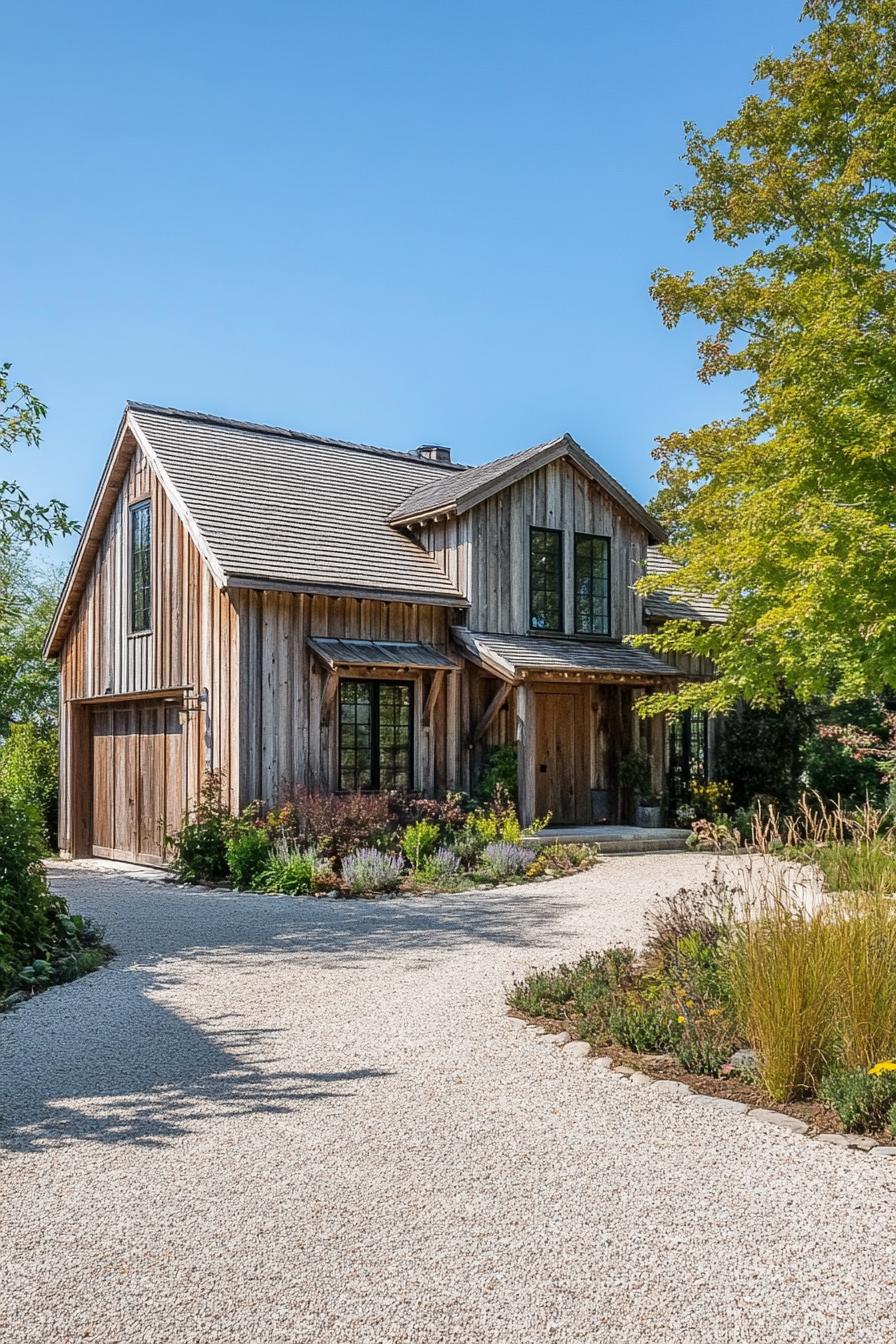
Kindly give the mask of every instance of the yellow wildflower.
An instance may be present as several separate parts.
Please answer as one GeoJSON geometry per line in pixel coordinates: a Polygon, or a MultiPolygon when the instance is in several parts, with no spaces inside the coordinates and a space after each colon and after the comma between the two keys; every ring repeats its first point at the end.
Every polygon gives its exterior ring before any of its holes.
{"type": "Polygon", "coordinates": [[[678,1015],[677,1020],[679,1023],[683,1024],[687,1021],[686,1020],[685,1016],[681,1015],[678,1015]]]}
{"type": "Polygon", "coordinates": [[[876,1077],[888,1072],[896,1071],[896,1061],[892,1060],[886,1060],[878,1063],[868,1069],[869,1075],[876,1077]]]}

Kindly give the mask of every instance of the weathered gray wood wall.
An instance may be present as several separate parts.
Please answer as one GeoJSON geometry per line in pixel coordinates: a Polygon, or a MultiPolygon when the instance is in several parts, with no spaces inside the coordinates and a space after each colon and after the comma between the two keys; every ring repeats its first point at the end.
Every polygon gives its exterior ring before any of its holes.
{"type": "MultiPolygon", "coordinates": [[[[245,590],[232,594],[239,613],[241,702],[239,708],[240,797],[243,804],[257,797],[272,804],[299,786],[330,791],[338,786],[338,706],[322,718],[322,701],[328,673],[306,645],[309,636],[424,642],[448,653],[451,609],[410,604],[245,590]]],[[[463,672],[450,672],[435,704],[430,728],[423,725],[421,714],[432,673],[410,672],[398,678],[414,683],[414,785],[425,791],[462,787],[465,760],[460,735],[460,682],[463,672]]],[[[381,679],[382,671],[344,673],[381,679]]]]}
{"type": "Polygon", "coordinates": [[[611,637],[617,639],[643,630],[643,603],[631,585],[643,573],[646,560],[647,535],[643,527],[566,459],[560,459],[506,488],[458,518],[448,518],[423,526],[419,537],[471,603],[468,624],[473,630],[522,634],[529,632],[529,532],[531,527],[555,528],[563,532],[565,632],[574,633],[574,536],[576,532],[610,537],[611,637]]]}
{"type": "Polygon", "coordinates": [[[59,658],[60,680],[60,849],[84,854],[89,842],[90,748],[89,737],[90,704],[114,697],[208,691],[207,705],[191,701],[183,714],[183,808],[196,796],[206,766],[221,771],[235,806],[234,770],[238,722],[231,710],[238,697],[238,631],[236,611],[229,595],[218,588],[159,481],[136,445],[131,444],[132,454],[117,489],[109,518],[59,658]],[[141,634],[130,633],[129,506],[144,499],[151,500],[151,630],[141,634]]]}

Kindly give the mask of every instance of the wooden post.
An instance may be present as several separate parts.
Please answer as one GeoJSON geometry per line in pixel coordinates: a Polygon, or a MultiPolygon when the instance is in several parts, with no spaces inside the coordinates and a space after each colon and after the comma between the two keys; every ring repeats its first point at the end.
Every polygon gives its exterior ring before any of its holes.
{"type": "Polygon", "coordinates": [[[518,755],[517,773],[518,777],[518,809],[520,820],[524,826],[529,824],[535,817],[535,699],[532,688],[524,682],[517,687],[516,699],[517,717],[517,729],[516,736],[518,755]]]}

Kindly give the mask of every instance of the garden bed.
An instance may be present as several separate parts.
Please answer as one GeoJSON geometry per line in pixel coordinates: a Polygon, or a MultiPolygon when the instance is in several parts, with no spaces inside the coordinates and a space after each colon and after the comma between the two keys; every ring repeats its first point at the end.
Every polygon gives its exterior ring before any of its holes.
{"type": "Polygon", "coordinates": [[[298,896],[367,898],[390,895],[421,896],[551,879],[586,870],[598,861],[598,851],[589,845],[555,843],[538,847],[532,843],[532,830],[545,828],[548,817],[524,831],[510,795],[498,785],[489,799],[478,804],[456,793],[439,800],[397,794],[324,795],[302,790],[279,808],[267,810],[256,804],[234,817],[225,805],[220,780],[213,774],[206,779],[198,807],[174,836],[169,837],[174,879],[190,885],[201,884],[252,892],[298,896]]]}
{"type": "MultiPolygon", "coordinates": [[[[605,1041],[599,1046],[600,1054],[612,1059],[614,1066],[627,1067],[647,1075],[657,1081],[671,1081],[683,1083],[696,1093],[742,1103],[750,1108],[763,1108],[789,1115],[806,1123],[813,1134],[842,1134],[847,1132],[834,1112],[816,1099],[780,1103],[772,1101],[758,1084],[738,1076],[723,1078],[692,1073],[681,1066],[674,1056],[665,1054],[652,1055],[634,1052],[605,1041]]],[[[575,1020],[527,1016],[512,1011],[511,1015],[531,1025],[544,1027],[550,1033],[567,1032],[573,1040],[586,1039],[577,1033],[575,1020]]],[[[865,1132],[863,1136],[885,1145],[892,1143],[894,1138],[883,1130],[865,1132]]]]}
{"type": "Polygon", "coordinates": [[[896,899],[878,890],[838,892],[819,888],[813,895],[786,880],[787,871],[772,863],[761,872],[733,868],[724,882],[717,876],[697,891],[682,890],[651,912],[643,951],[617,947],[585,955],[576,963],[533,972],[512,987],[507,996],[511,1013],[556,1037],[562,1032],[585,1042],[621,1070],[631,1068],[648,1078],[683,1084],[695,1092],[794,1117],[818,1134],[861,1135],[892,1146],[896,1127],[896,899]]]}

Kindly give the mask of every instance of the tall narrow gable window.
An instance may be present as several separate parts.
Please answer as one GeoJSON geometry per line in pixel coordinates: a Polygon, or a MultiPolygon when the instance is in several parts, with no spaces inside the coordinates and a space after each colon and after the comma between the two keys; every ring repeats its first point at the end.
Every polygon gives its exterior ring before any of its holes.
{"type": "Polygon", "coordinates": [[[339,761],[339,788],[343,790],[410,789],[412,785],[412,687],[409,683],[345,679],[340,682],[339,761]]]}
{"type": "Polygon", "coordinates": [[[602,536],[583,534],[575,534],[575,631],[581,633],[609,636],[611,630],[610,619],[610,567],[609,538],[602,536]]]}
{"type": "Polygon", "coordinates": [[[530,626],[531,630],[563,631],[562,534],[558,530],[532,527],[530,531],[530,626]]]}
{"type": "Polygon", "coordinates": [[[151,626],[151,505],[148,499],[130,507],[130,620],[132,634],[148,632],[151,626]]]}

